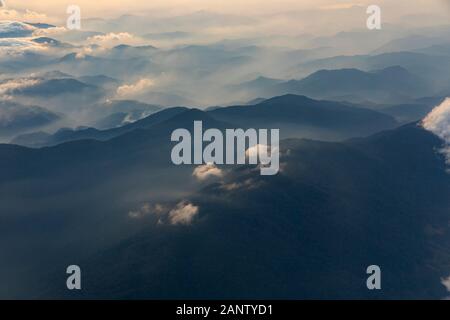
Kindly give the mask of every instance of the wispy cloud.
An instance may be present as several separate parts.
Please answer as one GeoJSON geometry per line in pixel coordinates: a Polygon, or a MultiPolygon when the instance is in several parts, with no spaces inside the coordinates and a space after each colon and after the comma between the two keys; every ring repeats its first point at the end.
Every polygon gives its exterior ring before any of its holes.
{"type": "Polygon", "coordinates": [[[199,207],[187,201],[181,201],[174,206],[167,204],[154,204],[146,203],[141,206],[138,210],[129,211],[128,216],[133,219],[141,219],[147,217],[152,217],[156,218],[158,224],[181,225],[190,225],[195,217],[197,216],[199,211],[199,207]]]}
{"type": "Polygon", "coordinates": [[[147,78],[141,78],[143,79],[139,79],[137,82],[130,84],[126,84],[119,87],[117,89],[116,93],[118,98],[131,97],[140,93],[145,90],[150,88],[154,86],[155,83],[154,80],[147,78]]]}
{"type": "Polygon", "coordinates": [[[10,99],[12,94],[13,94],[13,91],[18,89],[25,88],[38,84],[41,80],[34,78],[17,78],[19,79],[14,79],[6,80],[2,82],[0,82],[0,98],[5,99],[10,99]]]}
{"type": "Polygon", "coordinates": [[[31,22],[37,22],[48,21],[48,18],[46,14],[26,9],[27,10],[21,10],[9,9],[4,5],[0,7],[0,20],[13,20],[31,22]]]}
{"type": "Polygon", "coordinates": [[[169,212],[169,216],[170,222],[173,225],[189,225],[198,214],[199,210],[199,207],[192,204],[193,203],[185,202],[180,202],[174,209],[169,212]]]}
{"type": "Polygon", "coordinates": [[[130,33],[126,32],[119,33],[109,33],[102,35],[97,35],[87,38],[86,42],[91,45],[97,45],[103,48],[110,48],[120,44],[136,44],[138,41],[135,36],[130,33]]]}

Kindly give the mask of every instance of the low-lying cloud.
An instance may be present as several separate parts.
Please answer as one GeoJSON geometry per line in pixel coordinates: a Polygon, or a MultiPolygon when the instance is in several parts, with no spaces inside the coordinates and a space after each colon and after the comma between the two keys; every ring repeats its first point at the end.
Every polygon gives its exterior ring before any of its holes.
{"type": "Polygon", "coordinates": [[[36,29],[36,28],[28,24],[16,21],[0,21],[0,38],[15,38],[26,37],[31,36],[36,29]]]}
{"type": "Polygon", "coordinates": [[[17,20],[31,22],[37,22],[48,21],[49,19],[46,14],[45,14],[30,10],[20,10],[10,9],[6,8],[6,5],[1,6],[0,4],[0,20],[17,20]]]}
{"type": "Polygon", "coordinates": [[[16,79],[6,80],[2,82],[0,82],[0,98],[3,99],[10,99],[12,94],[14,90],[25,88],[38,84],[41,80],[32,78],[20,78],[16,79]]]}
{"type": "Polygon", "coordinates": [[[137,210],[132,211],[128,212],[128,216],[133,219],[141,219],[147,217],[152,217],[156,219],[158,224],[181,225],[190,225],[195,217],[197,216],[199,211],[199,207],[187,201],[182,201],[173,206],[174,205],[156,203],[156,204],[145,203],[137,210]]]}
{"type": "Polygon", "coordinates": [[[450,98],[447,98],[438,106],[433,109],[425,118],[422,122],[423,127],[428,130],[432,132],[443,140],[445,144],[441,151],[446,157],[447,163],[450,164],[450,98]]]}
{"type": "Polygon", "coordinates": [[[97,35],[90,37],[86,40],[88,44],[95,45],[99,46],[103,48],[110,48],[119,45],[126,44],[130,45],[135,44],[139,41],[131,34],[127,32],[111,33],[113,32],[101,35],[97,35]]]}
{"type": "Polygon", "coordinates": [[[130,84],[126,84],[121,86],[117,88],[117,92],[116,93],[118,98],[132,97],[154,86],[155,82],[151,79],[147,78],[141,78],[143,79],[139,79],[137,82],[130,84]]]}
{"type": "Polygon", "coordinates": [[[174,209],[169,212],[169,219],[171,224],[174,225],[187,225],[191,224],[192,220],[197,216],[199,211],[199,207],[192,204],[193,203],[185,202],[180,202],[174,209]]]}
{"type": "Polygon", "coordinates": [[[205,164],[199,166],[195,168],[192,175],[197,179],[197,180],[202,181],[208,180],[212,178],[220,178],[224,175],[223,171],[214,164],[205,164]]]}

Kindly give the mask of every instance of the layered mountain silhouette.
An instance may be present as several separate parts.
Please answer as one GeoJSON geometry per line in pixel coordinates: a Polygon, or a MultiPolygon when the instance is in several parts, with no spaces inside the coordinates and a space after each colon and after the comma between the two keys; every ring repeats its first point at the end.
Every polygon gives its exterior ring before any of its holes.
{"type": "Polygon", "coordinates": [[[316,98],[324,98],[333,100],[357,102],[366,101],[381,102],[403,101],[412,97],[418,97],[428,95],[431,89],[429,84],[424,80],[417,76],[412,74],[404,68],[399,66],[393,66],[384,69],[368,72],[356,69],[321,70],[314,73],[301,80],[291,80],[286,82],[269,85],[267,81],[258,81],[252,82],[252,92],[258,95],[271,96],[289,93],[294,94],[300,94],[316,98]],[[257,83],[261,83],[259,90],[254,87],[257,83]]]}
{"type": "Polygon", "coordinates": [[[18,134],[36,129],[53,123],[61,118],[61,115],[41,107],[37,106],[30,106],[8,101],[0,101],[0,137],[11,137],[18,134]]]}
{"type": "Polygon", "coordinates": [[[29,86],[18,88],[11,90],[11,93],[18,96],[24,96],[31,97],[44,98],[63,95],[63,94],[67,94],[71,95],[75,94],[96,95],[100,95],[101,93],[99,88],[82,82],[75,79],[69,78],[64,79],[52,79],[40,81],[35,84],[29,86]]]}
{"type": "MultiPolygon", "coordinates": [[[[391,116],[371,110],[354,107],[331,101],[316,101],[303,96],[287,95],[265,100],[255,105],[234,106],[215,109],[205,112],[210,116],[218,121],[231,124],[236,127],[243,128],[280,128],[283,137],[303,137],[330,140],[336,140],[359,136],[363,136],[386,129],[395,127],[397,123],[391,116]]],[[[64,142],[83,139],[105,140],[119,135],[124,132],[138,128],[149,128],[162,120],[166,120],[170,117],[188,109],[180,107],[166,109],[141,120],[117,129],[105,130],[101,131],[93,128],[78,130],[62,130],[45,138],[40,134],[39,144],[33,135],[20,136],[13,140],[13,143],[34,147],[58,144],[64,142]]]]}
{"type": "Polygon", "coordinates": [[[11,145],[0,145],[0,167],[1,211],[10,213],[2,216],[1,250],[9,262],[0,272],[3,284],[15,284],[15,290],[7,296],[51,298],[193,298],[399,298],[443,298],[446,294],[441,278],[448,276],[449,258],[448,214],[450,185],[444,157],[437,152],[444,144],[441,140],[415,123],[367,137],[338,142],[289,139],[281,142],[281,173],[274,177],[264,177],[250,166],[223,168],[225,175],[216,182],[200,185],[194,179],[191,166],[174,166],[170,160],[170,134],[175,127],[192,130],[193,120],[202,120],[205,127],[226,128],[231,125],[215,120],[214,114],[180,108],[173,115],[162,120],[164,112],[174,112],[170,108],[147,118],[147,127],[141,122],[106,141],[79,140],[48,148],[32,149],[11,145]],[[183,200],[198,207],[199,213],[190,225],[180,226],[159,223],[155,212],[134,219],[127,214],[147,202],[173,204],[183,200]],[[65,266],[75,261],[83,268],[84,291],[75,293],[65,290],[65,266]],[[383,273],[383,291],[369,291],[366,287],[366,267],[373,264],[380,265],[383,273]],[[7,239],[25,225],[28,236],[19,243],[8,243],[7,239]],[[28,194],[27,209],[19,200],[28,194]],[[18,262],[26,268],[14,268],[18,262]]]}

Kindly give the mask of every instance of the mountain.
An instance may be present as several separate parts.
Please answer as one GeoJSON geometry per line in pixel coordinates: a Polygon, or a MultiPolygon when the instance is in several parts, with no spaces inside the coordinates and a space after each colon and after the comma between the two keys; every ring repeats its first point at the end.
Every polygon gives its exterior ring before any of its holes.
{"type": "Polygon", "coordinates": [[[90,76],[82,76],[78,78],[79,80],[80,81],[89,85],[91,85],[101,87],[106,89],[111,88],[115,88],[122,83],[118,80],[104,75],[94,75],[90,76]]]}
{"type": "Polygon", "coordinates": [[[435,107],[440,104],[444,101],[445,97],[433,97],[429,98],[424,98],[418,99],[409,103],[394,105],[386,107],[380,110],[382,112],[391,115],[401,123],[407,123],[419,121],[419,120],[424,118],[435,107]]]}
{"type": "Polygon", "coordinates": [[[187,38],[191,36],[191,34],[187,32],[177,31],[173,31],[175,32],[169,32],[153,33],[149,33],[142,35],[143,38],[151,40],[170,40],[183,39],[187,38]]]}
{"type": "Polygon", "coordinates": [[[41,107],[35,106],[23,105],[18,103],[7,101],[0,101],[0,136],[3,138],[9,138],[15,135],[39,128],[53,123],[62,117],[58,114],[41,107]]]}
{"type": "MultiPolygon", "coordinates": [[[[265,100],[254,105],[235,106],[218,108],[210,108],[204,112],[218,121],[231,124],[243,128],[279,128],[283,137],[303,137],[336,141],[351,137],[363,136],[396,126],[394,118],[380,112],[354,107],[331,101],[316,101],[303,96],[287,95],[265,100]]],[[[137,128],[147,128],[189,109],[181,107],[169,108],[153,114],[159,107],[125,100],[126,101],[115,101],[93,108],[101,111],[108,110],[112,115],[101,119],[94,125],[98,128],[124,126],[112,129],[102,130],[91,128],[78,130],[66,129],[45,137],[38,133],[38,139],[34,136],[29,134],[16,137],[11,143],[32,147],[38,147],[54,145],[64,142],[85,139],[106,140],[137,128]],[[126,123],[146,113],[153,113],[148,117],[130,124],[126,123]]]]}
{"type": "Polygon", "coordinates": [[[250,93],[259,92],[263,91],[283,82],[282,80],[264,77],[261,76],[253,80],[242,83],[241,83],[237,85],[230,86],[230,90],[248,91],[250,93]]]}
{"type": "Polygon", "coordinates": [[[424,53],[403,51],[401,52],[393,52],[374,55],[339,56],[309,61],[298,66],[295,70],[297,73],[314,72],[321,69],[342,69],[355,68],[366,71],[369,70],[379,70],[393,66],[399,66],[407,70],[412,74],[425,80],[436,92],[449,87],[445,84],[449,81],[450,63],[447,55],[437,54],[430,52],[424,53]]]}
{"type": "Polygon", "coordinates": [[[99,113],[103,113],[103,115],[106,111],[109,115],[105,117],[101,118],[94,123],[93,126],[98,129],[107,129],[117,127],[143,119],[156,112],[160,111],[162,107],[154,105],[147,104],[136,101],[130,100],[114,100],[97,106],[99,113]]]}
{"type": "Polygon", "coordinates": [[[372,54],[379,54],[391,52],[409,51],[413,51],[421,49],[435,45],[441,44],[447,40],[439,37],[435,37],[420,35],[414,34],[416,35],[410,35],[406,37],[401,38],[392,40],[372,52],[372,54]]]}
{"type": "MultiPolygon", "coordinates": [[[[35,147],[52,146],[67,142],[78,140],[84,140],[88,139],[104,141],[114,138],[137,129],[148,129],[155,125],[163,122],[177,115],[187,111],[187,108],[179,107],[175,107],[158,112],[138,121],[115,128],[103,130],[99,130],[94,128],[68,129],[67,128],[58,130],[57,132],[51,135],[44,135],[41,133],[22,135],[17,137],[11,141],[11,143],[30,147],[35,147]]],[[[113,108],[122,102],[118,101],[118,102],[113,103],[113,108]]]]}
{"type": "Polygon", "coordinates": [[[361,108],[353,107],[337,102],[313,100],[304,96],[290,95],[285,95],[265,100],[255,105],[234,106],[208,111],[210,115],[221,121],[231,123],[244,128],[280,128],[281,137],[304,137],[316,139],[337,140],[358,136],[368,135],[375,132],[391,128],[396,125],[396,121],[391,117],[375,111],[361,108]]]}
{"type": "Polygon", "coordinates": [[[188,110],[149,130],[135,130],[105,142],[81,141],[35,150],[7,145],[0,146],[1,162],[0,188],[6,185],[11,189],[0,195],[2,209],[7,205],[17,218],[7,215],[3,225],[9,231],[0,233],[2,241],[18,231],[23,219],[30,219],[24,243],[10,243],[3,253],[9,265],[0,275],[6,285],[19,276],[27,291],[16,285],[16,296],[47,298],[200,299],[204,298],[229,299],[370,299],[440,299],[448,294],[440,279],[448,276],[450,240],[448,226],[450,177],[446,172],[445,159],[436,152],[443,144],[439,138],[415,124],[367,137],[339,143],[292,139],[283,141],[281,145],[282,172],[276,177],[261,176],[250,165],[224,169],[224,179],[205,185],[193,183],[192,166],[175,167],[169,163],[170,145],[165,142],[173,128],[192,128],[192,120],[202,120],[207,126],[220,127],[209,115],[197,110],[188,110]],[[171,195],[198,208],[197,216],[190,225],[171,225],[145,205],[141,216],[126,214],[146,203],[171,206],[178,202],[172,198],[168,202],[163,190],[172,190],[171,195]],[[62,288],[67,276],[61,271],[75,260],[83,269],[84,290],[72,293],[62,288]],[[32,209],[18,208],[10,194],[20,195],[26,190],[15,184],[20,179],[30,191],[42,187],[42,179],[46,180],[45,188],[27,202],[32,209]],[[383,291],[371,291],[366,288],[366,267],[373,264],[381,266],[383,291]],[[39,252],[41,269],[32,267],[34,252],[39,252]],[[27,262],[26,267],[14,270],[16,261],[27,262]],[[53,199],[43,202],[41,194],[53,199]],[[155,190],[156,180],[161,194],[155,190]],[[44,232],[40,225],[49,225],[44,232]],[[50,242],[56,236],[59,242],[50,242]]]}
{"type": "Polygon", "coordinates": [[[0,24],[0,38],[16,38],[27,37],[31,36],[36,29],[37,28],[28,24],[16,21],[1,21],[0,24]]]}
{"type": "Polygon", "coordinates": [[[354,102],[359,102],[366,100],[377,102],[402,101],[411,97],[418,97],[426,95],[430,92],[429,86],[425,81],[399,66],[394,66],[371,72],[367,72],[355,69],[321,70],[316,72],[301,80],[293,80],[276,85],[270,89],[264,88],[265,94],[277,94],[290,93],[301,94],[317,98],[324,98],[334,100],[348,100],[354,102]]]}
{"type": "Polygon", "coordinates": [[[108,57],[96,56],[85,54],[70,53],[59,58],[54,59],[51,63],[51,68],[60,70],[60,71],[79,76],[93,76],[101,74],[113,78],[119,79],[125,75],[129,74],[138,75],[148,75],[149,72],[158,71],[148,57],[142,56],[144,57],[130,55],[126,55],[117,57],[108,57]]]}
{"type": "Polygon", "coordinates": [[[32,39],[32,41],[39,44],[43,44],[49,46],[49,47],[65,49],[72,48],[74,47],[72,45],[68,43],[64,43],[58,40],[48,37],[40,37],[32,39]]]}
{"type": "Polygon", "coordinates": [[[93,94],[95,95],[99,94],[97,87],[90,85],[86,84],[75,79],[69,78],[63,79],[51,79],[40,81],[32,85],[11,90],[11,93],[15,95],[20,96],[36,97],[45,98],[67,94],[79,94],[83,93],[87,95],[93,94]]]}

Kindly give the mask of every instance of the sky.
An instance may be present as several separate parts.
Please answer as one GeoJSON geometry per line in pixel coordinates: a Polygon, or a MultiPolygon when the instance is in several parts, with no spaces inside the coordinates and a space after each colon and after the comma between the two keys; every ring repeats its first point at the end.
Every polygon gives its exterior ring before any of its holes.
{"type": "Polygon", "coordinates": [[[64,16],[67,6],[73,4],[80,6],[85,17],[115,16],[127,13],[137,13],[152,10],[159,10],[179,14],[201,10],[246,15],[266,14],[278,12],[298,10],[335,10],[348,8],[352,6],[367,6],[375,3],[386,9],[386,15],[392,19],[401,15],[438,13],[444,9],[450,10],[449,0],[358,0],[351,1],[347,0],[250,0],[135,0],[122,1],[114,0],[30,0],[4,0],[8,8],[26,9],[41,13],[45,13],[50,16],[64,16]]]}

